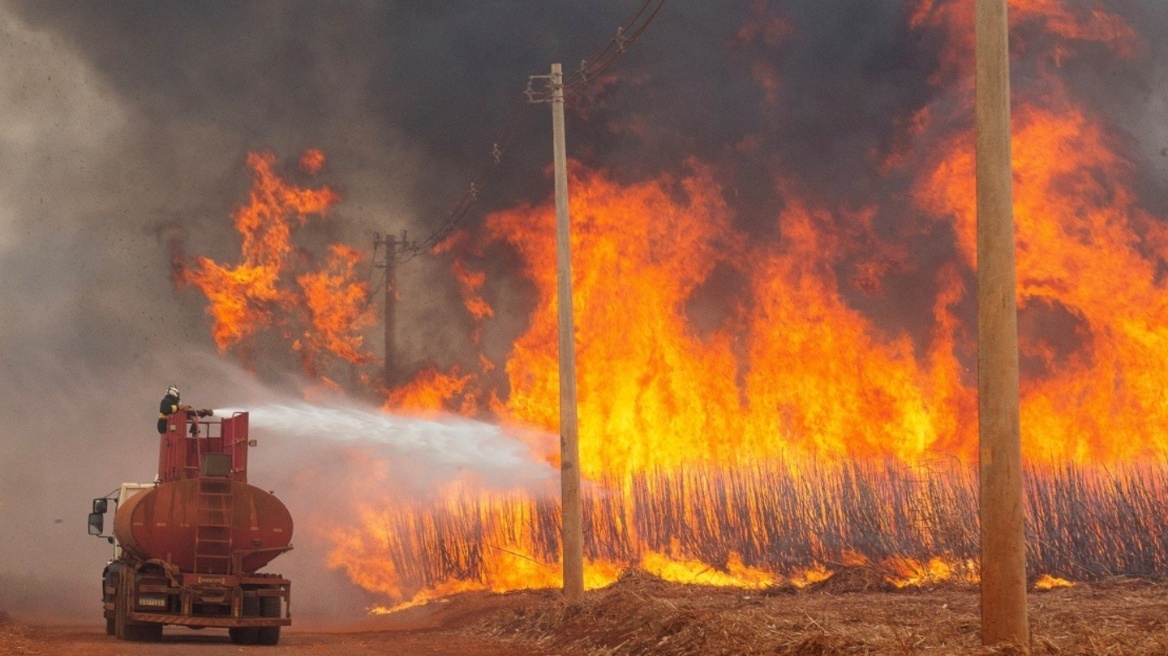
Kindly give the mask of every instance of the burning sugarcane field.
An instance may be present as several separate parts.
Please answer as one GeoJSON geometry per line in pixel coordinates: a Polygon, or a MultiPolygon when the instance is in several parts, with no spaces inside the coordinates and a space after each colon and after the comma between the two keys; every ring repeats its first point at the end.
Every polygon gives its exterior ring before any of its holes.
{"type": "Polygon", "coordinates": [[[0,654],[207,654],[254,645],[284,654],[684,655],[727,654],[1168,654],[1168,41],[1168,5],[1160,0],[820,0],[610,0],[603,2],[161,3],[0,0],[0,419],[0,654]]]}

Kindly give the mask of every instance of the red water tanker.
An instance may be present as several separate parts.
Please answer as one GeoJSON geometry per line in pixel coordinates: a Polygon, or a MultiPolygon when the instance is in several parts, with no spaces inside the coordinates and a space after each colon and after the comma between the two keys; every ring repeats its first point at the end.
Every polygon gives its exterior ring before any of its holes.
{"type": "Polygon", "coordinates": [[[164,625],[227,628],[233,642],[245,644],[277,644],[281,626],[290,625],[290,582],[279,575],[257,572],[275,558],[290,549],[293,524],[289,511],[274,495],[247,483],[247,450],[256,444],[248,438],[248,413],[238,412],[223,418],[210,417],[211,412],[183,409],[167,418],[165,432],[159,436],[159,469],[154,484],[123,484],[116,493],[94,500],[89,533],[108,538],[115,544],[114,556],[103,573],[103,603],[108,633],[127,640],[157,640],[164,625]],[[101,536],[109,499],[117,501],[113,536],[101,536]]]}

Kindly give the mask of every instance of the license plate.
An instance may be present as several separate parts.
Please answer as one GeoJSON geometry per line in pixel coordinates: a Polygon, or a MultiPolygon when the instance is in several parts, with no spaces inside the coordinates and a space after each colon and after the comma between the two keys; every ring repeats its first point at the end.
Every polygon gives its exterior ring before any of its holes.
{"type": "Polygon", "coordinates": [[[142,606],[161,607],[166,607],[166,597],[142,597],[138,599],[138,605],[142,606]]]}

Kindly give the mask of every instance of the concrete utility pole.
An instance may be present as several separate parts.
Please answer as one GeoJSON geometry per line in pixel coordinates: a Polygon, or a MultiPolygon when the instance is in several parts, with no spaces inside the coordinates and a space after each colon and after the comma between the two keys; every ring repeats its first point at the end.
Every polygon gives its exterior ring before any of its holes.
{"type": "Polygon", "coordinates": [[[407,243],[405,230],[399,240],[396,236],[375,234],[374,241],[375,252],[378,247],[384,247],[384,263],[380,266],[386,269],[384,292],[384,320],[383,324],[384,334],[383,383],[387,391],[393,389],[395,382],[395,368],[396,364],[394,335],[395,331],[396,275],[396,264],[395,260],[399,247],[404,247],[407,243]]]}
{"type": "Polygon", "coordinates": [[[1013,643],[1027,648],[1029,635],[1026,601],[1026,571],[1019,408],[1019,378],[1015,276],[1015,247],[1013,214],[1007,0],[976,0],[976,144],[980,481],[982,628],[983,644],[1013,643]]]}
{"type": "Polygon", "coordinates": [[[563,589],[565,597],[570,601],[578,600],[583,593],[582,511],[580,489],[575,353],[570,250],[570,230],[565,137],[564,100],[561,65],[557,63],[551,65],[551,79],[554,151],[557,261],[561,451],[563,573],[563,589]]]}

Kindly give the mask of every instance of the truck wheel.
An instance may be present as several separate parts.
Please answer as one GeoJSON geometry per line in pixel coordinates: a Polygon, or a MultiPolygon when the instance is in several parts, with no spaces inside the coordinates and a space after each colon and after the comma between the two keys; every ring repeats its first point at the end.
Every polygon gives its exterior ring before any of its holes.
{"type": "MultiPolygon", "coordinates": [[[[259,627],[233,627],[228,630],[231,641],[236,644],[256,644],[259,639],[259,627]]],[[[241,616],[246,617],[256,617],[260,616],[260,600],[255,597],[243,597],[241,607],[241,616]]]]}
{"type": "MultiPolygon", "coordinates": [[[[261,616],[266,617],[280,617],[280,609],[281,607],[280,598],[276,597],[264,597],[260,599],[260,606],[261,616]]],[[[265,645],[277,645],[279,641],[281,626],[273,626],[271,627],[260,627],[258,630],[258,644],[265,645]]]]}
{"type": "Polygon", "coordinates": [[[230,627],[228,631],[231,642],[237,644],[243,644],[247,645],[256,644],[258,640],[258,628],[254,627],[230,627]]]}
{"type": "Polygon", "coordinates": [[[115,605],[114,634],[120,639],[130,641],[158,641],[162,635],[162,625],[149,623],[133,622],[128,617],[133,600],[134,588],[133,579],[134,573],[128,568],[122,571],[114,597],[115,605]]]}
{"type": "Polygon", "coordinates": [[[116,571],[111,571],[107,568],[102,577],[102,592],[103,616],[106,622],[106,634],[111,636],[116,635],[116,622],[114,612],[106,608],[106,604],[112,602],[116,603],[117,593],[117,585],[118,577],[116,571]],[[112,588],[114,592],[108,592],[112,588]]]}
{"type": "Polygon", "coordinates": [[[119,580],[114,595],[114,633],[118,639],[123,640],[127,639],[126,634],[126,630],[128,622],[128,611],[125,590],[127,586],[127,580],[125,569],[120,573],[119,580]]]}

